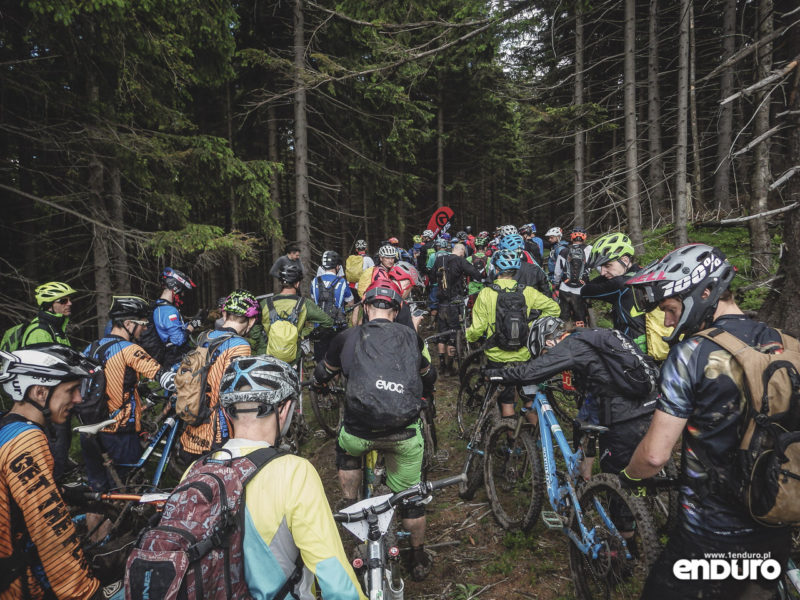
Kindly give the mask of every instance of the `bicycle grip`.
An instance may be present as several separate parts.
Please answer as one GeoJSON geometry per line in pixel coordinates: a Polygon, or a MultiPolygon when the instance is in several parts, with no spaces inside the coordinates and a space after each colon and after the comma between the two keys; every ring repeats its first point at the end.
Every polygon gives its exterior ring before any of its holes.
{"type": "Polygon", "coordinates": [[[448,486],[453,485],[459,484],[466,481],[467,477],[465,473],[461,473],[461,474],[454,476],[438,480],[432,482],[428,482],[429,488],[432,491],[440,489],[448,486]]]}

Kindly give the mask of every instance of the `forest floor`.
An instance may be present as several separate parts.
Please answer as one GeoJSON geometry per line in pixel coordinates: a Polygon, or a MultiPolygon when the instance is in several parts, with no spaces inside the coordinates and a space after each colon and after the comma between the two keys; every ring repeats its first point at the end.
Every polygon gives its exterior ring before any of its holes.
{"type": "MultiPolygon", "coordinates": [[[[567,540],[561,533],[548,531],[540,521],[529,534],[509,534],[495,523],[482,487],[472,501],[463,501],[458,497],[456,485],[437,493],[427,508],[426,547],[435,555],[433,571],[424,582],[414,582],[405,575],[405,598],[464,600],[473,598],[482,600],[524,598],[548,600],[574,598],[568,563],[567,540]]],[[[466,442],[459,437],[456,421],[456,401],[459,383],[458,377],[439,377],[436,387],[436,426],[439,448],[436,464],[429,477],[432,481],[460,473],[465,460],[466,442]]],[[[324,437],[324,432],[319,428],[311,442],[303,447],[302,455],[310,459],[320,473],[332,506],[336,506],[341,496],[337,478],[334,457],[335,440],[324,437]]],[[[356,541],[342,528],[342,538],[350,556],[356,541]]],[[[318,427],[309,407],[307,418],[312,431],[318,427]]]]}

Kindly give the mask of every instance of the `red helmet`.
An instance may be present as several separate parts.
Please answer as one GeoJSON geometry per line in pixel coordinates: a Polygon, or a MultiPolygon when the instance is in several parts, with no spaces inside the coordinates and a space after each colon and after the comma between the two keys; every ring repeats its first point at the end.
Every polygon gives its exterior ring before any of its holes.
{"type": "Polygon", "coordinates": [[[377,277],[367,289],[362,300],[366,304],[375,306],[379,308],[399,310],[402,303],[402,298],[400,290],[396,282],[386,277],[377,277]]]}
{"type": "Polygon", "coordinates": [[[394,237],[390,237],[388,240],[388,243],[394,246],[399,245],[399,241],[398,238],[394,237]]]}
{"type": "Polygon", "coordinates": [[[392,267],[389,271],[389,277],[400,285],[404,281],[409,281],[411,286],[419,285],[420,281],[419,273],[415,267],[406,261],[401,261],[392,267]]]}
{"type": "Polygon", "coordinates": [[[587,238],[587,233],[585,229],[581,227],[574,227],[570,235],[570,239],[574,242],[579,240],[585,242],[587,238]]]}

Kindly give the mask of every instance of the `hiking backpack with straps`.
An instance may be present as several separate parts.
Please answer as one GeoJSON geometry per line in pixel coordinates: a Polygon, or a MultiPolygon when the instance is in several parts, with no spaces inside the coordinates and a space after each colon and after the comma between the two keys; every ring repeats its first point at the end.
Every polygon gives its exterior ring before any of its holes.
{"type": "Polygon", "coordinates": [[[348,256],[345,262],[345,274],[346,278],[349,283],[357,283],[359,280],[363,271],[364,257],[357,254],[348,256]]]}
{"type": "Polygon", "coordinates": [[[587,279],[588,275],[586,265],[585,245],[579,245],[571,244],[564,250],[566,262],[565,272],[563,278],[565,284],[570,287],[581,287],[587,279]]]}
{"type": "Polygon", "coordinates": [[[94,341],[86,352],[87,358],[97,361],[98,365],[92,372],[91,377],[85,381],[81,388],[82,401],[73,408],[82,423],[91,424],[106,420],[109,416],[106,389],[107,382],[104,369],[106,361],[105,356],[108,349],[114,345],[124,341],[120,339],[113,339],[101,345],[101,340],[94,341]]]}
{"type": "Polygon", "coordinates": [[[166,345],[159,335],[155,322],[155,310],[158,305],[154,304],[151,307],[149,324],[142,333],[136,343],[141,347],[154,359],[163,366],[168,367],[172,365],[164,365],[166,357],[166,345]]]}
{"type": "Polygon", "coordinates": [[[195,426],[204,422],[210,416],[210,404],[208,400],[208,373],[217,356],[217,351],[224,342],[234,337],[234,333],[229,332],[213,338],[209,337],[209,332],[204,332],[198,340],[198,346],[186,354],[183,358],[175,376],[176,398],[175,408],[177,416],[190,425],[195,426]]]}
{"type": "Polygon", "coordinates": [[[299,335],[299,318],[305,302],[304,298],[298,298],[292,310],[285,316],[281,316],[277,311],[272,297],[267,297],[266,303],[270,325],[266,350],[266,354],[292,364],[297,357],[299,335]]]}
{"type": "Polygon", "coordinates": [[[327,285],[321,276],[316,277],[318,296],[317,304],[325,313],[333,319],[335,324],[340,325],[345,322],[344,311],[340,302],[337,302],[337,296],[341,296],[343,302],[343,294],[338,293],[337,288],[343,278],[337,277],[327,285]]]}
{"type": "MultiPolygon", "coordinates": [[[[244,575],[245,488],[255,475],[271,461],[285,453],[272,447],[259,449],[245,456],[227,459],[215,459],[210,455],[194,463],[181,484],[174,490],[165,504],[159,524],[143,532],[127,561],[124,587],[126,600],[153,598],[168,600],[252,600],[244,575]]],[[[302,578],[303,562],[299,553],[292,573],[273,599],[282,600],[302,578]]]]}
{"type": "Polygon", "coordinates": [[[732,334],[716,327],[694,334],[712,341],[731,354],[743,374],[745,403],[741,428],[742,436],[734,461],[735,479],[732,490],[734,497],[747,507],[752,517],[764,525],[784,526],[800,524],[800,341],[779,331],[782,347],[772,344],[759,348],[750,346],[732,334]]]}
{"type": "Polygon", "coordinates": [[[526,346],[529,331],[528,322],[529,315],[526,301],[523,291],[527,287],[521,283],[510,289],[501,288],[496,282],[491,287],[498,295],[496,304],[495,319],[495,331],[491,338],[492,344],[502,350],[509,351],[516,351],[526,346]]]}
{"type": "Polygon", "coordinates": [[[13,352],[21,348],[25,331],[31,322],[27,321],[13,326],[5,332],[0,343],[0,350],[7,352],[13,352]]]}

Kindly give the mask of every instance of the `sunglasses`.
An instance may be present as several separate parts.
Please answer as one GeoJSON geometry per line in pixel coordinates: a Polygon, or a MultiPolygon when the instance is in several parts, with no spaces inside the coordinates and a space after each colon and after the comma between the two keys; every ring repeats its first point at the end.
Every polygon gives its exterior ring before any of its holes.
{"type": "Polygon", "coordinates": [[[135,320],[131,319],[130,321],[136,325],[146,326],[149,325],[149,321],[147,320],[135,320]]]}
{"type": "Polygon", "coordinates": [[[54,305],[55,303],[62,304],[66,304],[71,302],[71,298],[69,297],[65,297],[54,301],[54,305]]]}

